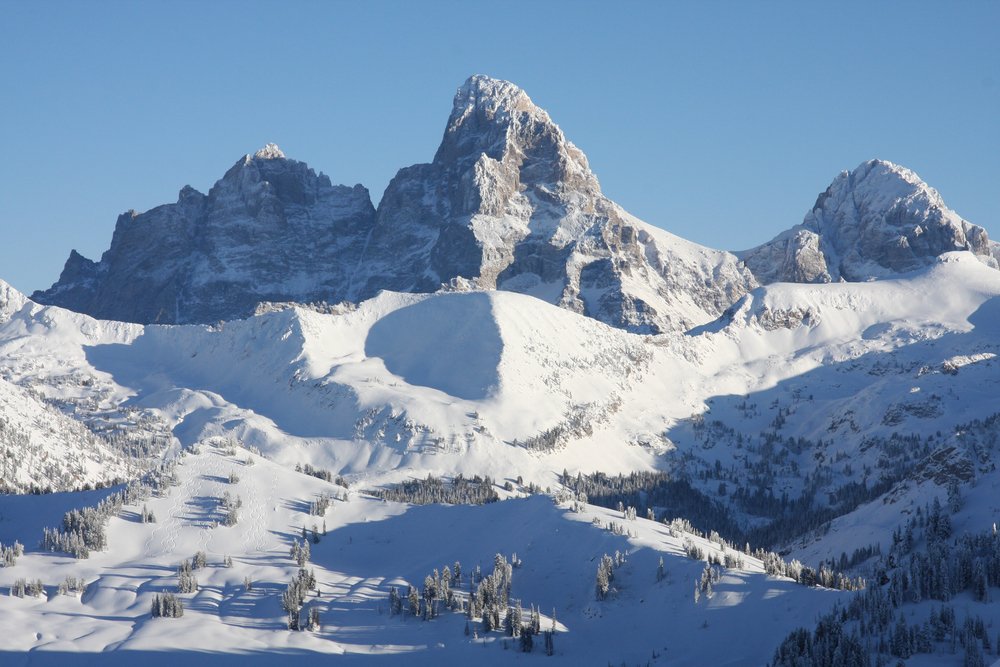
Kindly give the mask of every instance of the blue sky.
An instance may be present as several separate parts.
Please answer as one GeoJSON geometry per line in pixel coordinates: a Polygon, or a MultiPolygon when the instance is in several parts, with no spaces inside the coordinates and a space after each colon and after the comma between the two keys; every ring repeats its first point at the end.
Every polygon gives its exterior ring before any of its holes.
{"type": "Polygon", "coordinates": [[[734,250],[756,245],[798,222],[837,173],[875,156],[908,166],[941,192],[950,207],[1000,238],[1000,2],[648,2],[182,2],[0,2],[0,123],[5,158],[0,161],[0,277],[27,292],[54,282],[72,247],[95,260],[108,246],[118,213],[172,202],[185,183],[205,192],[240,156],[270,141],[340,183],[367,185],[376,203],[396,169],[431,159],[442,134],[455,89],[473,72],[515,81],[546,110],[588,157],[607,195],[641,218],[699,243],[734,250]]]}

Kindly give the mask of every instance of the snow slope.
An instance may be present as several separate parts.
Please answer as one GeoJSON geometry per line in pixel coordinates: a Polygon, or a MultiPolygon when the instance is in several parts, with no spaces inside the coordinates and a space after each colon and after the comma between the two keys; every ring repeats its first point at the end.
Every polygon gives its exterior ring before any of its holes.
{"type": "MultiPolygon", "coordinates": [[[[12,363],[0,363],[0,488],[23,492],[31,488],[63,490],[104,483],[134,475],[140,463],[125,456],[107,441],[98,437],[76,419],[68,400],[80,391],[96,406],[103,400],[94,390],[93,376],[81,369],[82,354],[74,355],[71,349],[87,342],[128,339],[131,327],[115,323],[105,323],[59,309],[42,308],[31,302],[7,284],[0,281],[0,328],[3,332],[0,355],[12,363]],[[67,406],[66,415],[54,406],[59,404],[67,406]]],[[[119,399],[106,397],[105,409],[119,399]]]]}
{"type": "Polygon", "coordinates": [[[994,382],[992,297],[1000,294],[1000,274],[964,253],[948,254],[934,266],[898,279],[858,284],[774,285],[752,292],[716,323],[686,335],[640,336],[629,334],[524,295],[498,291],[407,295],[385,292],[357,307],[326,313],[295,307],[213,327],[121,326],[30,303],[0,328],[0,360],[12,380],[95,419],[114,407],[156,417],[182,445],[210,436],[237,437],[285,464],[305,462],[375,482],[403,479],[409,471],[523,476],[547,487],[561,470],[618,472],[672,467],[687,454],[712,464],[718,453],[707,454],[688,428],[692,414],[728,420],[737,431],[750,435],[768,431],[778,407],[744,420],[735,404],[813,394],[809,410],[784,416],[783,434],[820,441],[837,432],[858,445],[866,435],[943,428],[992,413],[988,387],[994,382]],[[853,414],[853,430],[829,431],[832,419],[853,414]],[[968,384],[963,377],[977,372],[984,380],[968,384]],[[61,382],[64,376],[87,378],[87,382],[61,382]],[[938,405],[924,410],[915,404],[926,400],[938,405]]]}
{"type": "Polygon", "coordinates": [[[333,485],[292,471],[305,462],[346,476],[356,490],[433,475],[479,474],[555,487],[559,472],[669,470],[727,507],[744,528],[768,523],[717,486],[752,490],[765,478],[771,492],[809,498],[834,521],[829,528],[788,546],[811,563],[891,534],[900,514],[958,479],[970,502],[960,521],[972,528],[989,521],[995,444],[986,431],[959,437],[955,427],[995,412],[1000,275],[967,253],[953,253],[924,269],[893,279],[857,284],[776,284],[753,291],[714,323],[684,335],[636,336],[523,294],[467,291],[422,295],[383,293],[355,307],[318,311],[295,306],[216,326],[140,326],[106,322],[34,303],[7,289],[0,331],[0,363],[10,395],[33,397],[99,431],[138,432],[156,440],[167,457],[197,444],[203,452],[181,457],[180,487],[147,503],[160,522],[143,525],[134,506],[109,524],[110,550],[83,561],[29,551],[75,496],[0,497],[0,541],[20,540],[30,547],[14,568],[0,570],[0,588],[22,577],[43,578],[47,599],[0,597],[1,650],[43,661],[65,660],[66,652],[118,649],[123,659],[170,659],[159,653],[180,644],[192,651],[234,651],[272,660],[275,651],[335,652],[365,660],[398,657],[417,662],[515,659],[498,640],[465,639],[461,617],[440,618],[425,624],[384,615],[388,584],[421,581],[431,568],[454,562],[490,564],[494,553],[516,551],[526,563],[515,575],[515,595],[558,617],[557,654],[567,663],[669,660],[676,664],[741,664],[767,661],[777,638],[831,605],[837,595],[766,578],[750,558],[744,572],[727,573],[713,598],[695,605],[690,591],[703,565],[681,558],[683,540],[652,521],[621,522],[615,513],[591,507],[577,515],[540,497],[480,507],[408,507],[353,494],[325,516],[331,534],[313,550],[327,626],[319,635],[283,631],[277,596],[296,569],[286,555],[291,538],[308,522],[307,504],[333,485]],[[198,575],[202,590],[186,598],[188,613],[180,620],[148,618],[151,595],[174,587],[176,564],[201,548],[214,564],[198,575]],[[617,549],[631,552],[611,601],[593,600],[594,558],[617,549]],[[243,498],[242,519],[235,527],[212,527],[225,491],[243,498]],[[55,594],[54,587],[68,574],[93,583],[81,600],[55,594]],[[838,498],[844,486],[862,480],[876,495],[857,505],[838,498]],[[655,562],[667,554],[668,584],[655,584],[655,562]],[[624,522],[631,538],[589,524],[624,522]],[[774,634],[754,631],[760,617],[774,619],[774,634]],[[263,456],[228,449],[233,440],[259,449],[263,456]],[[217,567],[227,553],[235,560],[233,569],[217,567]],[[243,592],[244,576],[261,584],[243,592]]]}
{"type": "MultiPolygon", "coordinates": [[[[0,655],[30,664],[53,664],[72,652],[74,664],[116,664],[130,660],[166,662],[178,646],[207,658],[222,652],[261,662],[304,653],[333,654],[357,661],[405,660],[406,664],[477,663],[505,664],[522,656],[499,635],[464,636],[465,617],[450,612],[428,622],[388,615],[388,586],[420,583],[434,569],[460,561],[466,574],[478,565],[489,573],[495,554],[516,552],[524,564],[514,570],[512,596],[542,608],[544,629],[550,628],[553,609],[557,619],[555,662],[562,664],[644,663],[654,657],[651,664],[759,664],[770,658],[773,647],[753,621],[765,614],[777,634],[827,608],[844,594],[807,588],[762,574],[760,562],[748,557],[744,569],[726,571],[713,596],[695,603],[691,591],[705,564],[683,556],[684,533],[671,534],[663,524],[642,520],[624,522],[633,538],[615,534],[593,523],[623,522],[619,514],[591,506],[576,514],[544,497],[512,499],[481,507],[412,507],[378,501],[353,492],[333,505],[324,518],[309,516],[303,508],[320,493],[344,493],[344,489],[275,464],[220,440],[200,444],[200,452],[179,458],[178,483],[166,496],[146,501],[158,522],[140,523],[134,506],[109,523],[110,549],[82,561],[47,553],[28,553],[12,568],[0,569],[0,589],[11,585],[16,577],[41,578],[47,585],[43,598],[0,596],[0,655]],[[328,534],[312,547],[312,561],[321,593],[305,603],[320,608],[325,627],[319,632],[287,632],[278,594],[297,571],[288,549],[302,528],[325,520],[328,534]],[[176,564],[198,551],[206,552],[208,566],[195,572],[201,589],[182,596],[186,612],[181,619],[149,618],[152,596],[176,586],[176,564]],[[626,552],[628,561],[616,571],[614,596],[604,602],[594,600],[594,574],[600,555],[626,552]],[[242,497],[241,519],[235,527],[215,526],[219,498],[226,492],[242,497]],[[67,576],[82,577],[88,584],[84,595],[59,595],[53,588],[67,576]],[[656,582],[657,559],[665,558],[667,579],[656,582]],[[226,483],[231,471],[240,476],[237,484],[226,483]],[[232,556],[233,567],[222,567],[226,555],[232,556]]],[[[33,513],[61,499],[32,496],[33,513]]],[[[15,536],[31,545],[33,526],[20,525],[15,536]]],[[[693,537],[704,549],[718,551],[718,545],[693,537]]],[[[0,534],[10,540],[10,532],[0,520],[0,534]]]]}

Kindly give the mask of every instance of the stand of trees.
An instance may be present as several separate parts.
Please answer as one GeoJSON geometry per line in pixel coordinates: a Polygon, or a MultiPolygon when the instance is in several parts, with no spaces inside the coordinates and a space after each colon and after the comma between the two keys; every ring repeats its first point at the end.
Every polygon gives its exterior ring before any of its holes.
{"type": "Polygon", "coordinates": [[[286,588],[282,594],[281,601],[282,608],[287,614],[287,626],[289,630],[299,631],[307,628],[311,630],[318,630],[320,626],[320,617],[318,609],[314,606],[310,611],[307,622],[304,626],[301,619],[301,610],[310,591],[317,590],[317,583],[314,571],[300,568],[296,577],[286,588]]]}
{"type": "MultiPolygon", "coordinates": [[[[65,513],[60,526],[43,528],[43,537],[40,544],[41,550],[68,553],[79,559],[88,558],[91,551],[104,551],[107,547],[106,526],[111,517],[119,514],[125,505],[134,506],[153,495],[162,495],[168,487],[177,484],[175,464],[166,464],[147,473],[140,482],[133,482],[102,500],[94,507],[75,509],[65,513]]],[[[155,519],[150,512],[143,508],[143,520],[155,519]]]]}
{"type": "Polygon", "coordinates": [[[450,483],[441,478],[428,474],[427,478],[407,481],[392,488],[371,490],[371,494],[384,500],[414,504],[467,504],[480,505],[494,502],[499,499],[494,480],[488,476],[481,477],[477,475],[470,479],[460,474],[455,476],[450,483]]]}
{"type": "Polygon", "coordinates": [[[26,594],[35,597],[40,597],[44,592],[44,586],[41,580],[37,579],[33,581],[29,581],[23,578],[19,578],[14,582],[9,591],[11,596],[23,598],[26,594]]]}
{"type": "Polygon", "coordinates": [[[946,603],[962,592],[981,602],[990,603],[991,589],[1000,586],[1000,535],[993,531],[953,536],[949,514],[936,498],[933,503],[917,511],[894,535],[889,553],[873,565],[876,584],[857,594],[845,605],[839,605],[821,618],[813,632],[803,629],[796,630],[782,642],[775,654],[773,666],[806,665],[810,667],[886,665],[893,659],[906,659],[916,654],[957,653],[961,647],[964,665],[979,666],[986,664],[983,655],[995,651],[1000,644],[1000,635],[992,638],[987,629],[990,625],[977,615],[958,620],[954,608],[946,603]],[[942,602],[940,606],[932,608],[925,620],[914,620],[902,608],[928,599],[942,602]]]}
{"type": "Polygon", "coordinates": [[[0,567],[13,567],[16,563],[16,559],[24,554],[24,550],[23,546],[16,539],[13,544],[9,546],[4,545],[0,542],[0,567]]]}
{"type": "Polygon", "coordinates": [[[182,602],[176,595],[169,593],[159,594],[154,595],[151,607],[151,614],[153,618],[157,618],[161,617],[168,618],[177,618],[183,616],[184,607],[182,602]]]}

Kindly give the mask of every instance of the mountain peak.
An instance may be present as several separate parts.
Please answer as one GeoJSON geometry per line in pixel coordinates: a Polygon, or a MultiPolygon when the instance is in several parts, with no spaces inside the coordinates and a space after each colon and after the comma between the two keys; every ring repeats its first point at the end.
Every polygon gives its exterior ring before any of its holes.
{"type": "Polygon", "coordinates": [[[434,159],[435,163],[461,161],[466,158],[476,161],[482,154],[499,161],[509,149],[512,141],[517,141],[517,135],[542,133],[552,135],[558,145],[566,143],[561,131],[544,110],[537,106],[521,88],[510,82],[483,75],[473,75],[460,86],[455,95],[452,109],[442,142],[434,159]]]}
{"type": "Polygon", "coordinates": [[[934,263],[940,254],[960,250],[969,250],[990,266],[996,266],[998,250],[983,228],[969,223],[947,207],[938,192],[927,184],[912,170],[885,160],[871,159],[863,162],[852,171],[842,171],[819,196],[801,224],[784,232],[771,241],[740,254],[760,283],[796,282],[864,281],[910,271],[934,263]]]}
{"type": "Polygon", "coordinates": [[[453,116],[466,114],[471,108],[480,107],[495,111],[502,108],[506,110],[537,108],[528,96],[519,86],[506,80],[496,79],[486,75],[477,74],[470,77],[461,85],[456,93],[453,104],[453,116]]]}
{"type": "Polygon", "coordinates": [[[278,159],[284,159],[286,156],[276,144],[272,143],[268,143],[254,154],[254,158],[267,160],[278,159]]]}
{"type": "Polygon", "coordinates": [[[827,190],[818,197],[814,211],[823,208],[830,197],[845,192],[850,192],[863,197],[876,199],[870,203],[881,208],[889,208],[902,202],[912,201],[919,198],[921,206],[944,208],[944,204],[938,192],[921,179],[914,171],[902,166],[882,159],[871,159],[863,162],[851,172],[843,171],[833,182],[827,190]]]}

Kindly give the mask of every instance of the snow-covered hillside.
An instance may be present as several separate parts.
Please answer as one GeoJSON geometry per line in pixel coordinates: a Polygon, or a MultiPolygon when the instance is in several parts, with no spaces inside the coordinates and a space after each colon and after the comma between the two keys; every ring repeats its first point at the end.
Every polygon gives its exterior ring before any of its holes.
{"type": "MultiPolygon", "coordinates": [[[[724,570],[711,591],[696,601],[693,590],[706,565],[685,555],[685,541],[721,557],[721,546],[646,519],[624,520],[620,513],[586,505],[575,512],[544,497],[512,499],[480,507],[413,507],[379,501],[276,464],[216,438],[178,460],[175,485],[164,494],[127,507],[107,525],[110,548],[83,561],[50,553],[26,553],[14,567],[0,569],[0,590],[12,586],[17,578],[42,579],[42,596],[0,597],[0,654],[26,652],[30,664],[51,664],[72,651],[74,664],[117,664],[114,660],[164,660],[163,652],[177,650],[235,654],[250,661],[313,652],[368,661],[393,657],[412,665],[476,661],[502,665],[519,658],[520,643],[499,633],[487,633],[459,612],[444,611],[431,621],[390,613],[389,586],[421,585],[433,570],[460,563],[464,578],[454,589],[465,600],[474,569],[490,574],[497,554],[519,559],[512,575],[511,599],[540,609],[542,630],[556,628],[553,659],[560,664],[740,664],[765,662],[774,650],[769,636],[760,633],[754,620],[765,614],[777,634],[824,610],[846,594],[806,588],[788,580],[764,575],[759,560],[741,554],[742,566],[724,570]],[[311,539],[308,569],[315,573],[316,589],[307,594],[305,609],[318,608],[323,627],[315,632],[288,632],[279,595],[300,570],[288,551],[305,527],[311,537],[315,525],[318,542],[311,539]],[[153,596],[176,589],[179,563],[203,552],[207,564],[194,570],[198,591],[182,595],[183,618],[150,618],[153,596]],[[608,598],[595,601],[593,580],[602,555],[622,554],[608,598]],[[224,495],[242,500],[236,525],[221,525],[224,495]],[[83,594],[59,594],[57,586],[69,577],[87,582],[83,594]],[[309,515],[307,506],[325,493],[335,498],[323,516],[309,515]],[[140,521],[143,510],[155,516],[153,524],[140,521]],[[624,527],[626,535],[608,529],[613,523],[624,527]],[[659,558],[664,560],[663,576],[657,576],[659,558]]],[[[56,496],[0,498],[0,513],[46,517],[66,499],[56,496]]],[[[27,521],[0,521],[0,541],[31,543],[38,528],[27,521]]]]}
{"type": "MultiPolygon", "coordinates": [[[[121,408],[161,422],[185,446],[209,436],[237,437],[284,464],[307,463],[374,483],[400,480],[415,471],[448,474],[519,476],[549,487],[561,471],[693,470],[732,460],[733,449],[709,451],[706,433],[804,439],[799,465],[813,469],[817,448],[849,455],[866,440],[913,432],[932,433],[993,413],[989,387],[995,382],[992,298],[1000,293],[1000,273],[959,252],[918,273],[894,280],[858,284],[776,285],[759,289],[733,306],[719,322],[686,335],[640,336],[629,334],[521,294],[476,291],[418,295],[384,293],[356,307],[323,313],[296,306],[217,326],[145,327],[104,323],[58,309],[26,305],[0,328],[0,360],[10,379],[96,423],[121,408]],[[854,444],[830,445],[833,437],[854,444]]],[[[789,471],[788,493],[801,490],[789,471]]],[[[853,476],[837,475],[823,484],[834,485],[853,476]]]]}
{"type": "Polygon", "coordinates": [[[74,356],[71,348],[86,342],[126,339],[132,326],[100,322],[67,311],[39,307],[0,280],[0,328],[3,332],[0,355],[13,363],[0,363],[0,490],[19,492],[34,490],[66,490],[104,484],[134,476],[144,465],[129,454],[123,440],[98,435],[75,418],[77,408],[71,401],[80,396],[94,411],[117,410],[120,398],[103,395],[95,386],[92,376],[81,368],[82,356],[74,356]]]}

